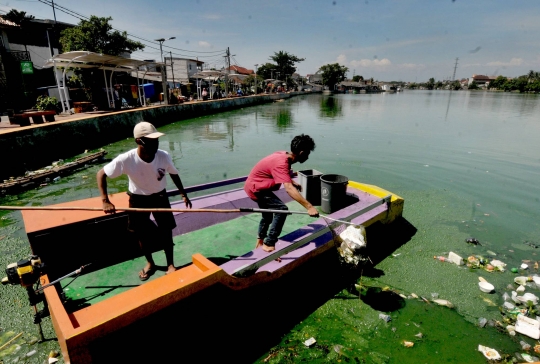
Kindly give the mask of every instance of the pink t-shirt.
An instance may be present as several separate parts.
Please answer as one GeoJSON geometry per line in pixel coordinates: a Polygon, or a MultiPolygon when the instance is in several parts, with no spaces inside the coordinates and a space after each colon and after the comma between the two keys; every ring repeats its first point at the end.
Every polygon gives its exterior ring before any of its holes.
{"type": "Polygon", "coordinates": [[[255,193],[264,190],[269,190],[274,191],[279,189],[282,183],[293,183],[290,174],[290,167],[287,152],[283,151],[278,151],[260,160],[253,168],[247,178],[244,188],[245,191],[251,199],[256,200],[255,193]]]}

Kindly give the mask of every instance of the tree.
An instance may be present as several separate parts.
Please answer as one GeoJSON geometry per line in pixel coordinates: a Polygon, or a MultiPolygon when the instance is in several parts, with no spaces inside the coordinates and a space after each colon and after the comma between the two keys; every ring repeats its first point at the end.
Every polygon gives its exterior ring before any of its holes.
{"type": "Polygon", "coordinates": [[[354,77],[353,75],[352,81],[355,82],[363,81],[365,79],[360,75],[355,75],[354,77]]]}
{"type": "Polygon", "coordinates": [[[461,89],[461,85],[460,81],[457,80],[453,81],[450,85],[450,89],[453,90],[459,90],[461,89]]]}
{"type": "Polygon", "coordinates": [[[429,90],[433,90],[433,89],[435,85],[435,80],[434,78],[430,78],[428,82],[425,85],[425,87],[429,90]]]}
{"type": "Polygon", "coordinates": [[[269,79],[273,78],[273,75],[276,65],[271,63],[266,63],[262,65],[257,69],[257,75],[259,75],[264,79],[269,79]]]}
{"type": "MultiPolygon", "coordinates": [[[[256,82],[257,84],[257,89],[261,89],[260,88],[264,81],[264,78],[259,74],[256,75],[256,77],[252,74],[247,77],[242,81],[242,85],[249,87],[254,86],[256,82]]],[[[255,90],[256,93],[258,93],[258,90],[255,90]]]]}
{"type": "Polygon", "coordinates": [[[323,66],[319,69],[322,73],[323,83],[328,86],[330,90],[333,90],[335,85],[336,84],[344,80],[346,72],[348,72],[348,67],[342,66],[338,63],[328,64],[323,66]]]}
{"type": "Polygon", "coordinates": [[[22,11],[19,11],[15,9],[11,9],[9,12],[1,16],[4,19],[13,22],[22,27],[32,20],[36,18],[35,17],[31,15],[26,15],[26,12],[22,11]]]}
{"type": "Polygon", "coordinates": [[[479,87],[477,83],[473,80],[469,86],[468,87],[469,90],[475,90],[479,89],[479,87]]]}
{"type": "Polygon", "coordinates": [[[89,20],[81,20],[76,27],[64,29],[61,33],[60,42],[64,52],[75,51],[88,51],[110,55],[117,56],[124,52],[132,52],[144,49],[145,46],[142,43],[128,39],[126,32],[122,32],[112,29],[112,25],[108,22],[112,21],[112,17],[103,17],[91,16],[89,20]]]}
{"type": "Polygon", "coordinates": [[[274,56],[270,56],[270,59],[276,63],[275,68],[274,75],[277,79],[276,72],[277,72],[282,80],[286,79],[286,76],[290,76],[297,71],[296,70],[295,63],[301,62],[305,60],[305,58],[300,58],[285,51],[281,51],[277,52],[274,52],[274,56]]]}
{"type": "MultiPolygon", "coordinates": [[[[26,15],[26,12],[22,11],[19,11],[15,9],[11,9],[9,12],[1,16],[4,19],[12,22],[18,25],[23,32],[26,30],[28,23],[34,19],[36,18],[32,15],[26,15]]],[[[26,41],[24,45],[26,50],[27,51],[26,41]]]]}

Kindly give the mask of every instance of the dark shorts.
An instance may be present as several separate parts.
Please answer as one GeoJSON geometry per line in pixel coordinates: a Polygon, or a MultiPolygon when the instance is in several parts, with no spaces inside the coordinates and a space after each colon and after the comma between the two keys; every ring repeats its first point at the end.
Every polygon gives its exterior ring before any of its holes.
{"type": "MultiPolygon", "coordinates": [[[[128,192],[129,198],[129,207],[136,208],[171,208],[168,197],[165,190],[151,195],[141,195],[133,194],[128,192]]],[[[138,233],[148,232],[155,226],[150,219],[150,212],[128,212],[128,230],[138,233]]],[[[172,212],[153,212],[152,214],[158,227],[164,230],[172,230],[177,226],[172,212]]]]}

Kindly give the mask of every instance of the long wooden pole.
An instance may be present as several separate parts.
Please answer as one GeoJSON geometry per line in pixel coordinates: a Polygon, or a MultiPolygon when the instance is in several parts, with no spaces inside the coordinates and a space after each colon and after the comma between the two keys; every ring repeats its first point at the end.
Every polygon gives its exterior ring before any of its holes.
{"type": "MultiPolygon", "coordinates": [[[[253,208],[221,209],[188,209],[166,208],[139,208],[119,207],[115,207],[115,211],[138,212],[182,212],[189,213],[187,212],[204,213],[249,213],[258,212],[262,213],[267,212],[272,213],[308,215],[308,212],[304,211],[277,210],[253,208]]],[[[49,206],[0,206],[0,210],[32,210],[55,211],[103,211],[103,209],[98,207],[81,207],[71,206],[67,207],[49,206]]],[[[326,216],[322,216],[323,218],[351,225],[356,225],[350,222],[336,219],[326,216]]]]}

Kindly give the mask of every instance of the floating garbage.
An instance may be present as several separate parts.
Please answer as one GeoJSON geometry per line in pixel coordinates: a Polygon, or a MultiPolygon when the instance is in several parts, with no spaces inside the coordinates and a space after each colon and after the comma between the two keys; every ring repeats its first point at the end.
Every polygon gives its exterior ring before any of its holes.
{"type": "Polygon", "coordinates": [[[392,321],[391,320],[391,316],[387,315],[383,313],[380,313],[379,315],[379,319],[381,319],[385,321],[386,322],[392,321]]]}
{"type": "Polygon", "coordinates": [[[509,333],[511,336],[515,336],[516,335],[515,330],[515,326],[513,325],[508,325],[506,328],[506,329],[509,333]]]}
{"type": "Polygon", "coordinates": [[[501,357],[499,353],[494,349],[481,345],[478,346],[478,351],[480,351],[487,359],[492,360],[497,360],[501,359],[501,357]]]}
{"type": "Polygon", "coordinates": [[[478,326],[481,328],[484,328],[487,323],[487,319],[485,318],[479,318],[478,326]]]}
{"type": "Polygon", "coordinates": [[[26,357],[28,357],[32,356],[38,352],[35,350],[33,350],[29,352],[26,354],[26,357]]]}
{"type": "Polygon", "coordinates": [[[310,347],[316,343],[316,340],[312,337],[308,339],[304,342],[304,344],[306,347],[310,347]]]}
{"type": "Polygon", "coordinates": [[[515,326],[515,331],[519,333],[523,334],[537,340],[540,338],[540,322],[536,320],[527,317],[522,314],[518,314],[515,326]]]}
{"type": "Polygon", "coordinates": [[[539,359],[536,357],[534,357],[526,353],[522,353],[521,356],[525,361],[531,363],[538,362],[540,359],[539,359]]]}
{"type": "Polygon", "coordinates": [[[525,291],[525,286],[521,285],[516,289],[517,294],[518,293],[521,293],[525,291]]]}
{"type": "Polygon", "coordinates": [[[520,268],[524,270],[528,269],[528,265],[524,263],[522,264],[521,264],[520,268]]]}
{"type": "Polygon", "coordinates": [[[483,277],[479,277],[480,282],[478,284],[481,291],[486,293],[490,293],[494,291],[495,287],[491,284],[486,281],[483,277]]]}
{"type": "Polygon", "coordinates": [[[365,228],[363,226],[359,225],[354,226],[350,224],[336,239],[338,245],[339,243],[338,251],[343,261],[349,264],[358,265],[360,261],[366,261],[368,258],[362,254],[362,250],[366,247],[367,241],[365,228]]]}
{"type": "Polygon", "coordinates": [[[483,245],[478,241],[479,240],[473,237],[468,237],[470,238],[465,239],[465,242],[469,244],[478,245],[483,245]]]}
{"type": "Polygon", "coordinates": [[[507,264],[499,260],[493,260],[489,263],[492,265],[498,270],[502,272],[504,272],[507,264]]]}
{"type": "Polygon", "coordinates": [[[494,256],[498,255],[494,252],[489,250],[485,252],[490,255],[494,256]]]}
{"type": "Polygon", "coordinates": [[[423,335],[420,331],[418,334],[414,335],[416,337],[420,339],[424,338],[423,337],[423,335]]]}
{"type": "Polygon", "coordinates": [[[434,299],[437,299],[439,296],[439,294],[437,293],[431,293],[431,297],[434,299]]]}
{"type": "Polygon", "coordinates": [[[404,341],[403,344],[405,347],[409,348],[414,346],[414,342],[406,341],[404,341]]]}
{"type": "Polygon", "coordinates": [[[515,283],[520,285],[524,285],[528,282],[529,282],[533,281],[533,277],[518,276],[520,277],[515,277],[514,280],[515,283]]]}
{"type": "Polygon", "coordinates": [[[58,182],[61,178],[62,177],[58,176],[54,178],[53,181],[54,182],[58,182]]]}
{"type": "Polygon", "coordinates": [[[453,308],[454,306],[450,301],[442,299],[436,299],[432,302],[439,304],[437,305],[445,306],[449,308],[453,308]]]}
{"type": "Polygon", "coordinates": [[[510,297],[506,291],[502,296],[503,300],[506,301],[509,299],[510,299],[510,297]]]}
{"type": "Polygon", "coordinates": [[[524,341],[520,341],[520,345],[522,346],[522,350],[529,351],[531,349],[531,345],[527,343],[524,341]]]}
{"type": "Polygon", "coordinates": [[[516,308],[516,306],[509,302],[504,302],[503,307],[508,310],[512,310],[516,308]]]}

